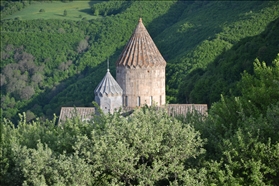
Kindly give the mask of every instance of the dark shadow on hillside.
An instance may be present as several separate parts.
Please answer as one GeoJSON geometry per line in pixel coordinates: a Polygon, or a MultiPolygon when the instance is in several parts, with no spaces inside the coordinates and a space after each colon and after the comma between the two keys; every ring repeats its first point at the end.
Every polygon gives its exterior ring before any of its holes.
{"type": "Polygon", "coordinates": [[[92,15],[92,9],[90,8],[86,9],[80,9],[79,12],[86,13],[90,15],[92,15]]]}
{"type": "MultiPolygon", "coordinates": [[[[159,50],[167,62],[166,75],[167,85],[167,96],[178,98],[176,91],[179,87],[179,83],[170,82],[169,80],[174,78],[177,79],[185,75],[177,71],[187,71],[192,68],[192,63],[183,66],[185,62],[179,61],[179,56],[184,56],[189,52],[196,48],[202,42],[206,40],[210,40],[215,38],[217,33],[221,32],[224,24],[229,24],[245,14],[252,7],[259,6],[258,10],[263,2],[248,2],[243,6],[239,7],[239,2],[229,1],[224,2],[212,1],[179,1],[170,7],[167,13],[155,19],[146,26],[150,34],[157,46],[159,50]],[[207,12],[211,12],[209,17],[207,12]],[[168,62],[172,60],[173,63],[168,62]],[[177,57],[178,60],[174,61],[177,57]],[[231,11],[230,15],[228,11],[231,11]]],[[[181,99],[178,100],[170,98],[170,103],[181,103],[181,99]]],[[[143,22],[144,20],[144,12],[143,14],[143,22]]]]}
{"type": "MultiPolygon", "coordinates": [[[[44,113],[48,119],[53,118],[53,114],[59,115],[61,107],[74,107],[72,106],[80,107],[78,106],[87,107],[93,107],[94,95],[94,91],[97,86],[105,75],[107,71],[107,61],[105,60],[93,68],[87,66],[83,71],[67,79],[62,81],[56,86],[51,89],[46,90],[45,92],[39,95],[31,102],[25,107],[21,110],[29,110],[32,112],[36,113],[37,109],[38,109],[38,105],[45,105],[44,108],[40,108],[44,113]]],[[[115,77],[115,65],[110,65],[111,74],[115,77]]],[[[114,55],[110,57],[112,61],[116,61],[118,56],[114,55]]],[[[14,121],[19,120],[16,117],[14,121]]]]}
{"type": "Polygon", "coordinates": [[[155,26],[149,29],[151,33],[158,27],[159,29],[152,34],[157,45],[163,55],[167,60],[173,58],[186,52],[194,48],[203,41],[213,39],[217,33],[223,30],[222,26],[225,24],[229,24],[239,18],[239,16],[244,14],[248,11],[250,11],[250,6],[256,7],[264,2],[248,2],[246,6],[239,7],[239,2],[229,1],[221,1],[223,2],[215,1],[179,1],[172,7],[171,7],[167,14],[164,15],[153,20],[151,24],[155,26]],[[174,12],[182,9],[181,16],[176,19],[178,20],[172,21],[169,19],[173,16],[171,12],[174,12]],[[168,43],[164,43],[164,37],[171,37],[167,34],[172,33],[173,39],[168,43]],[[171,27],[171,23],[183,20],[183,24],[177,25],[175,27],[171,27]],[[163,22],[166,24],[159,27],[157,25],[163,22]],[[209,17],[207,11],[211,13],[209,17]],[[173,47],[169,47],[170,44],[173,47]]]}
{"type": "Polygon", "coordinates": [[[258,58],[260,62],[265,61],[267,65],[271,65],[271,63],[275,58],[279,51],[279,18],[276,19],[269,24],[261,34],[251,37],[247,37],[241,40],[228,50],[223,52],[211,63],[207,65],[206,69],[196,69],[184,77],[184,81],[181,85],[179,95],[181,103],[207,103],[209,106],[220,99],[220,94],[238,96],[240,93],[235,84],[241,79],[241,73],[246,70],[248,73],[253,74],[253,63],[256,58],[258,58]]]}
{"type": "MultiPolygon", "coordinates": [[[[193,66],[192,61],[179,61],[180,57],[186,56],[188,52],[192,51],[202,42],[207,40],[209,41],[216,38],[216,34],[220,33],[223,29],[223,25],[228,25],[240,19],[248,19],[251,8],[255,11],[259,10],[265,6],[266,6],[266,2],[259,1],[255,2],[247,2],[239,7],[239,2],[229,1],[224,2],[212,1],[197,1],[193,2],[179,1],[174,5],[172,6],[166,14],[155,19],[149,24],[147,28],[158,48],[167,62],[166,74],[167,86],[167,96],[178,98],[179,95],[175,91],[179,89],[180,80],[176,84],[173,79],[181,79],[193,66]],[[182,13],[175,20],[173,11],[181,10],[182,8],[182,13]],[[156,31],[157,27],[160,32],[156,31]],[[210,16],[206,12],[210,12],[210,16]],[[168,62],[172,59],[172,63],[168,62]],[[172,82],[168,81],[172,78],[172,82]],[[176,24],[180,21],[180,24],[176,24]],[[173,21],[175,24],[172,25],[173,21]]],[[[170,99],[171,103],[185,102],[190,103],[206,103],[204,102],[196,102],[196,99],[179,98],[178,100],[170,99]]],[[[188,88],[195,88],[192,84],[188,88]]],[[[217,98],[221,98],[219,94],[217,98]]]]}
{"type": "Polygon", "coordinates": [[[94,1],[92,0],[88,2],[88,3],[91,8],[94,4],[104,2],[102,1],[94,1]]]}
{"type": "Polygon", "coordinates": [[[63,14],[59,14],[55,13],[54,15],[56,16],[65,17],[63,14]]]}
{"type": "MultiPolygon", "coordinates": [[[[96,15],[107,16],[115,15],[119,13],[123,12],[128,8],[131,6],[132,2],[128,1],[118,1],[116,2],[121,4],[117,4],[119,5],[112,4],[111,7],[107,8],[104,6],[94,5],[97,3],[89,3],[90,7],[91,14],[96,14],[94,13],[95,9],[97,11],[96,15]]],[[[100,3],[111,3],[110,1],[103,1],[101,2],[97,2],[100,3]]]]}
{"type": "MultiPolygon", "coordinates": [[[[53,117],[53,113],[59,115],[61,107],[71,106],[69,107],[78,106],[93,106],[92,101],[94,101],[94,90],[97,86],[106,73],[106,60],[105,60],[93,68],[87,67],[81,72],[74,75],[64,80],[59,82],[59,84],[54,87],[47,90],[36,97],[32,99],[32,100],[28,105],[21,109],[21,111],[25,111],[29,110],[34,113],[39,115],[40,113],[44,113],[49,119],[53,117]]],[[[115,66],[113,65],[118,57],[121,51],[120,49],[116,49],[116,52],[110,57],[112,62],[110,66],[111,74],[115,77],[115,66]]],[[[63,16],[64,15],[55,14],[59,16],[63,16]]],[[[19,120],[16,117],[14,121],[19,120]]]]}

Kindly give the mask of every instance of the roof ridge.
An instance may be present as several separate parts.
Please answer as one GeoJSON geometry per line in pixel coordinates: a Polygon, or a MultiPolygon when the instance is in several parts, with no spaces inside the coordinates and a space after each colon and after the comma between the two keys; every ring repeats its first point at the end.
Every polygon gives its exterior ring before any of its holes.
{"type": "Polygon", "coordinates": [[[122,89],[113,77],[109,71],[108,70],[106,74],[100,83],[99,84],[94,91],[94,93],[101,96],[106,95],[106,96],[113,95],[122,95],[123,91],[122,89]]]}
{"type": "Polygon", "coordinates": [[[133,67],[145,67],[162,66],[166,66],[166,62],[155,44],[147,30],[142,22],[142,20],[140,17],[138,24],[135,29],[133,33],[123,50],[116,63],[117,66],[126,66],[130,68],[133,67]]]}

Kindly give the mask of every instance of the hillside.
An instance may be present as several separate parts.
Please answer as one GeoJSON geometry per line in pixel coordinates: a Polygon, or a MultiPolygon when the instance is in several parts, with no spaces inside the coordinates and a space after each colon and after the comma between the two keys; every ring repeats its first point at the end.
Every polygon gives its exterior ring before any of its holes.
{"type": "Polygon", "coordinates": [[[91,15],[91,6],[96,3],[98,2],[96,1],[90,1],[86,0],[88,1],[72,1],[71,3],[67,3],[60,1],[31,1],[31,4],[23,2],[23,5],[18,2],[13,6],[20,7],[20,5],[25,6],[19,11],[15,11],[11,15],[7,15],[3,17],[4,20],[9,19],[27,20],[42,19],[64,19],[73,20],[77,21],[83,19],[95,19],[96,17],[91,15]],[[67,12],[67,16],[64,16],[64,10],[68,11],[67,12]]]}
{"type": "MultiPolygon", "coordinates": [[[[82,12],[86,19],[81,18],[74,20],[70,18],[69,11],[64,20],[53,17],[49,19],[38,19],[29,15],[27,10],[38,4],[31,4],[1,20],[1,111],[5,117],[15,120],[18,112],[27,111],[28,119],[52,117],[54,113],[59,114],[60,106],[90,106],[95,97],[93,91],[105,73],[105,62],[108,57],[111,63],[111,70],[113,75],[115,69],[113,65],[134,29],[140,16],[157,46],[167,62],[167,100],[171,103],[179,102],[184,103],[206,103],[210,105],[220,99],[220,94],[238,94],[235,83],[240,80],[241,74],[244,70],[252,72],[254,58],[258,58],[269,65],[279,51],[279,41],[278,34],[279,3],[275,1],[225,1],[145,1],[141,2],[135,1],[109,1],[93,4],[88,3],[87,11],[93,6],[92,11],[82,12]]],[[[41,7],[49,6],[49,2],[42,2],[41,7]]],[[[76,2],[66,2],[67,6],[76,2]]]]}

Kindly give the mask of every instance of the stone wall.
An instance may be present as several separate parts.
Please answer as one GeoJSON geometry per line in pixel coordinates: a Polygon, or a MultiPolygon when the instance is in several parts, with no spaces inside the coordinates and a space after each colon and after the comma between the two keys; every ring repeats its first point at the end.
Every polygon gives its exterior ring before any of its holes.
{"type": "MultiPolygon", "coordinates": [[[[197,112],[203,115],[203,116],[207,116],[207,114],[208,108],[206,104],[169,104],[165,106],[160,106],[156,108],[159,109],[166,109],[167,113],[171,116],[176,116],[180,115],[187,116],[188,113],[197,112]]],[[[127,113],[132,111],[136,108],[130,107],[124,107],[122,110],[123,113],[127,112],[127,113]]]]}
{"type": "Polygon", "coordinates": [[[113,112],[121,107],[122,107],[122,97],[121,95],[111,96],[113,95],[108,96],[104,95],[103,97],[99,96],[95,97],[95,100],[98,104],[102,110],[105,114],[108,113],[113,113],[113,112]]]}
{"type": "Polygon", "coordinates": [[[146,105],[150,106],[152,103],[156,103],[156,105],[165,105],[165,101],[166,97],[165,92],[165,67],[162,66],[154,68],[135,68],[117,67],[116,80],[120,86],[123,90],[123,107],[135,107],[139,106],[146,105]]]}

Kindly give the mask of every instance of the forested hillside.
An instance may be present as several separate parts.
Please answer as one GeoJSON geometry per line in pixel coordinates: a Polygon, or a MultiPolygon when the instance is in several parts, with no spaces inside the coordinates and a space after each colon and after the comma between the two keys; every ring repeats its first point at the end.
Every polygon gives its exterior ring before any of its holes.
{"type": "Polygon", "coordinates": [[[34,13],[34,5],[41,6],[35,14],[45,14],[40,10],[51,6],[52,1],[29,2],[17,1],[1,1],[1,70],[0,175],[0,185],[178,185],[209,185],[213,186],[220,185],[279,185],[279,10],[279,1],[126,1],[80,2],[85,9],[69,5],[72,1],[64,0],[56,3],[72,9],[61,9],[43,18],[30,20],[28,13],[34,13]],[[59,114],[60,106],[93,106],[94,95],[93,91],[106,72],[106,61],[109,57],[111,72],[115,75],[115,62],[138,22],[139,17],[143,17],[143,22],[167,62],[167,94],[169,103],[207,103],[210,107],[207,116],[192,112],[185,116],[169,116],[165,110],[147,106],[136,109],[130,115],[123,117],[120,111],[113,114],[103,114],[100,109],[91,121],[81,121],[78,116],[58,124],[57,119],[53,114],[59,114]]]}
{"type": "MultiPolygon", "coordinates": [[[[78,21],[72,20],[69,14],[64,16],[64,19],[35,19],[31,20],[22,18],[11,18],[14,11],[20,16],[21,9],[26,9],[39,4],[29,1],[32,3],[1,3],[1,12],[5,13],[1,22],[1,112],[5,118],[17,120],[17,114],[26,111],[28,121],[37,117],[46,118],[51,118],[54,113],[59,114],[60,106],[91,106],[94,99],[93,91],[105,73],[105,61],[109,57],[111,70],[114,75],[114,64],[121,51],[131,35],[140,16],[143,18],[143,22],[167,62],[167,99],[169,103],[206,103],[210,105],[220,99],[220,94],[228,95],[229,94],[238,95],[239,91],[235,86],[244,70],[252,73],[252,63],[256,57],[270,65],[278,50],[278,31],[279,3],[275,1],[253,1],[249,2],[227,1],[141,1],[110,1],[95,3],[88,2],[88,14],[95,18],[90,20],[81,17],[78,21]],[[20,8],[12,8],[13,5],[20,8]]],[[[43,8],[52,2],[47,2],[40,2],[43,8]]],[[[74,3],[70,1],[63,1],[67,4],[74,3]]],[[[76,11],[82,11],[76,7],[76,11]]]]}

